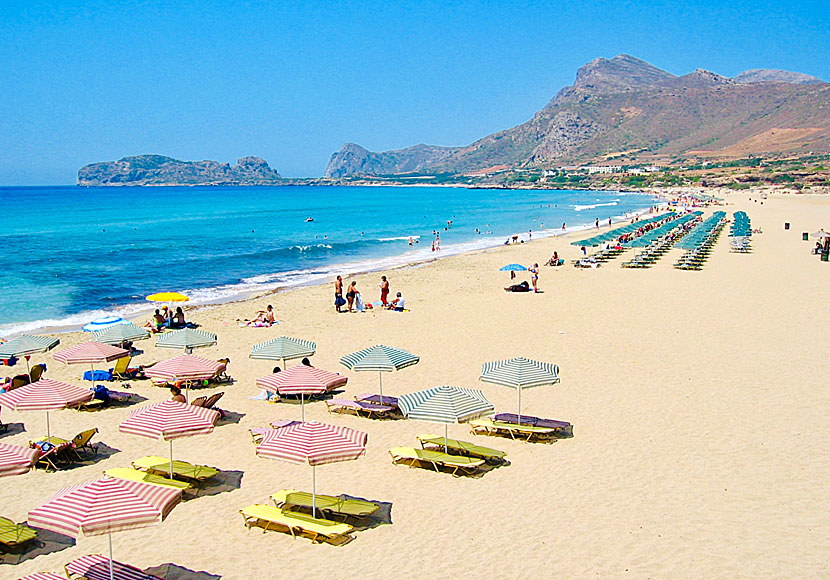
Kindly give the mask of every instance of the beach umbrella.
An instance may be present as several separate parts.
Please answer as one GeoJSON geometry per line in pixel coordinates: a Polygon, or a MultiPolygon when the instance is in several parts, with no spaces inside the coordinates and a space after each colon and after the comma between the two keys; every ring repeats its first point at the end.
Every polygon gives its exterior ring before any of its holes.
{"type": "Polygon", "coordinates": [[[525,271],[528,269],[524,266],[519,264],[514,263],[504,266],[498,270],[501,271],[525,271]]]}
{"type": "Polygon", "coordinates": [[[0,477],[23,474],[29,471],[35,463],[39,454],[38,449],[7,444],[0,442],[0,477]]]}
{"type": "Polygon", "coordinates": [[[54,355],[55,360],[62,362],[68,365],[73,364],[90,364],[91,370],[90,381],[94,381],[94,367],[96,363],[106,363],[129,355],[129,351],[112,345],[90,341],[69,348],[54,355]]]}
{"type": "Polygon", "coordinates": [[[61,489],[46,502],[28,513],[29,525],[77,538],[82,535],[96,535],[109,534],[109,578],[113,580],[112,533],[120,531],[146,527],[160,523],[181,500],[181,490],[144,483],[111,478],[103,478],[61,489]]]}
{"type": "Polygon", "coordinates": [[[186,296],[177,292],[162,292],[150,295],[146,297],[146,301],[159,302],[182,302],[189,301],[189,297],[186,296]]]}
{"type": "Polygon", "coordinates": [[[99,330],[94,332],[95,341],[106,344],[119,344],[126,341],[142,340],[148,338],[149,334],[145,329],[141,328],[130,322],[111,326],[103,330],[99,330]]]}
{"type": "Polygon", "coordinates": [[[90,401],[93,397],[93,392],[88,389],[49,379],[41,379],[37,381],[0,395],[0,406],[17,411],[46,411],[47,429],[47,437],[51,437],[49,418],[49,411],[62,409],[70,405],[90,401]]]}
{"type": "Polygon", "coordinates": [[[830,238],[830,233],[827,232],[822,229],[820,229],[820,230],[811,234],[811,236],[820,239],[830,238]]]}
{"type": "Polygon", "coordinates": [[[183,381],[187,387],[190,382],[209,379],[219,372],[222,367],[223,363],[199,357],[189,354],[184,354],[145,368],[145,374],[153,379],[161,380],[172,383],[183,381]]]}
{"type": "Polygon", "coordinates": [[[50,572],[39,572],[33,574],[27,575],[18,579],[19,580],[66,580],[66,577],[50,572]]]}
{"type": "Polygon", "coordinates": [[[130,324],[128,321],[119,316],[113,315],[93,320],[82,327],[82,330],[88,332],[93,332],[103,330],[117,325],[130,324]]]}
{"type": "Polygon", "coordinates": [[[378,371],[380,401],[383,405],[382,373],[395,371],[418,363],[420,359],[417,355],[412,354],[402,349],[381,345],[377,345],[341,357],[340,362],[350,370],[359,371],[378,371]]]}
{"type": "MultiPolygon", "coordinates": [[[[32,354],[39,353],[43,353],[55,347],[60,341],[56,338],[44,336],[26,335],[21,335],[0,345],[0,358],[25,357],[32,354]]],[[[27,372],[29,371],[29,362],[26,358],[27,372]]]]}
{"type": "Polygon", "coordinates": [[[295,395],[299,394],[301,398],[301,405],[302,419],[304,422],[304,396],[312,394],[322,394],[333,388],[345,385],[349,379],[345,376],[309,366],[300,364],[280,372],[257,379],[257,386],[278,394],[295,395]]]}
{"type": "Polygon", "coordinates": [[[300,358],[308,357],[314,355],[316,351],[316,344],[311,341],[284,336],[281,336],[253,346],[251,350],[250,358],[256,359],[275,360],[281,360],[283,368],[285,367],[285,361],[300,358]]]}
{"type": "Polygon", "coordinates": [[[448,425],[465,422],[492,413],[495,408],[480,390],[450,386],[437,386],[412,393],[403,395],[398,398],[398,406],[402,413],[409,419],[440,423],[444,423],[445,439],[445,452],[448,433],[448,425]]]}
{"type": "Polygon", "coordinates": [[[154,439],[162,439],[169,442],[170,465],[170,478],[173,478],[173,439],[211,433],[220,416],[218,411],[175,401],[165,401],[135,409],[126,420],[120,424],[119,431],[154,439]]]}
{"type": "Polygon", "coordinates": [[[544,386],[549,386],[559,382],[558,365],[537,361],[521,357],[515,357],[509,359],[484,363],[479,377],[481,381],[491,383],[516,389],[518,393],[518,419],[521,424],[521,395],[523,389],[544,386]]]}
{"type": "Polygon", "coordinates": [[[216,345],[217,341],[217,335],[212,333],[190,328],[186,328],[172,332],[163,334],[158,337],[156,345],[157,347],[186,349],[184,350],[189,353],[194,348],[199,347],[216,345]]]}
{"type": "Polygon", "coordinates": [[[256,449],[256,454],[261,457],[297,463],[306,463],[312,467],[312,515],[316,515],[316,466],[331,463],[357,459],[365,453],[367,434],[347,427],[337,426],[316,422],[304,422],[266,431],[261,442],[256,449]]]}

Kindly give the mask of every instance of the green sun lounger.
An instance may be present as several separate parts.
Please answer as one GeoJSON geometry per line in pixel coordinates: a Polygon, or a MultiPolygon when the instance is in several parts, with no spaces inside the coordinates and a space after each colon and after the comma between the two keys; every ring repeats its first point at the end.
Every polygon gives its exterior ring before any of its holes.
{"type": "Polygon", "coordinates": [[[498,421],[490,419],[477,419],[469,421],[473,434],[502,435],[507,435],[514,439],[518,438],[527,441],[556,441],[556,429],[548,427],[542,427],[498,421]]]}
{"type": "Polygon", "coordinates": [[[242,508],[240,512],[248,529],[254,526],[263,527],[263,534],[270,529],[288,532],[294,537],[301,536],[308,537],[314,542],[320,542],[324,541],[335,544],[348,542],[351,538],[347,535],[354,529],[351,525],[319,518],[266,505],[257,504],[242,508]]]}
{"type": "Polygon", "coordinates": [[[467,456],[480,458],[490,462],[498,463],[504,461],[507,454],[506,452],[482,446],[469,442],[453,439],[446,439],[442,436],[431,434],[418,435],[418,439],[424,449],[426,449],[428,444],[432,450],[444,451],[445,447],[448,451],[452,451],[458,454],[467,456]]]}
{"type": "MultiPolygon", "coordinates": [[[[316,509],[351,517],[362,518],[371,515],[380,508],[378,504],[366,501],[316,494],[316,509]]],[[[280,508],[291,506],[305,507],[312,508],[312,493],[293,490],[282,490],[271,495],[270,499],[280,508]]]]}
{"type": "Polygon", "coordinates": [[[459,471],[468,474],[474,473],[486,462],[482,459],[453,455],[437,451],[407,447],[396,447],[388,451],[392,457],[393,464],[405,463],[412,467],[420,465],[430,465],[438,472],[441,466],[452,470],[451,474],[456,477],[460,476],[459,471]]]}
{"type": "Polygon", "coordinates": [[[4,517],[0,517],[0,545],[9,548],[13,548],[36,538],[37,533],[34,529],[22,524],[17,524],[10,520],[4,517]]]}
{"type": "MultiPolygon", "coordinates": [[[[173,478],[175,478],[201,483],[219,474],[220,470],[212,467],[201,465],[195,465],[184,461],[173,460],[173,478]]],[[[170,473],[170,460],[159,456],[145,456],[132,462],[133,467],[138,470],[146,471],[155,474],[169,477],[170,473]]]]}
{"type": "Polygon", "coordinates": [[[188,483],[175,480],[130,468],[112,468],[104,471],[104,475],[113,478],[146,483],[162,487],[177,489],[183,491],[190,490],[192,486],[188,483]]]}

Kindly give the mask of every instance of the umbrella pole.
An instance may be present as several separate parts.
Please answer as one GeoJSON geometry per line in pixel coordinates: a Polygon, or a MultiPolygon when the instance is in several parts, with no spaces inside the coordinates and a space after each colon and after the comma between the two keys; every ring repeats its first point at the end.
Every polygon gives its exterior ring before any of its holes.
{"type": "Polygon", "coordinates": [[[444,428],[445,434],[445,438],[444,436],[445,442],[445,453],[448,453],[448,425],[449,424],[445,423],[445,430],[444,428]]]}
{"type": "Polygon", "coordinates": [[[312,517],[316,517],[316,466],[312,465],[312,517]]]}
{"type": "Polygon", "coordinates": [[[49,412],[47,409],[46,413],[47,433],[47,441],[51,443],[50,423],[49,416],[49,412]]]}
{"type": "Polygon", "coordinates": [[[380,401],[380,405],[383,405],[383,396],[382,377],[382,373],[383,372],[379,371],[379,387],[380,401]]]}
{"type": "Polygon", "coordinates": [[[521,397],[522,391],[521,386],[517,387],[518,395],[518,408],[517,421],[520,426],[521,424],[521,414],[522,410],[521,397]]]}
{"type": "Polygon", "coordinates": [[[112,545],[112,536],[111,531],[108,532],[109,554],[109,574],[110,580],[114,580],[113,552],[112,545]]]}
{"type": "Polygon", "coordinates": [[[301,393],[301,414],[302,422],[305,422],[304,407],[304,395],[305,394],[301,393]]]}
{"type": "Polygon", "coordinates": [[[169,442],[170,468],[170,479],[173,479],[173,440],[171,439],[170,438],[169,442]]]}

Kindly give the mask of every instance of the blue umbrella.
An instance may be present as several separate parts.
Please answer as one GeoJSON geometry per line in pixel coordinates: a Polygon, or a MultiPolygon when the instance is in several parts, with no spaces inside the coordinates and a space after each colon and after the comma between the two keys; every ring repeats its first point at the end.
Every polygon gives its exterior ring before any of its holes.
{"type": "Polygon", "coordinates": [[[514,263],[505,266],[499,269],[501,270],[498,271],[525,271],[528,269],[524,266],[519,264],[514,263]]]}
{"type": "Polygon", "coordinates": [[[96,319],[83,326],[82,329],[87,332],[93,332],[107,329],[113,326],[128,324],[130,322],[117,315],[112,315],[96,319]]]}

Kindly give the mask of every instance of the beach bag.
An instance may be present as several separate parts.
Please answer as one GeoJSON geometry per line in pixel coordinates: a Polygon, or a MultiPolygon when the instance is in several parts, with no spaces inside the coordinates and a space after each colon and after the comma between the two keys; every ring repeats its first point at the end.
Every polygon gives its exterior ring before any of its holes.
{"type": "Polygon", "coordinates": [[[342,306],[346,304],[346,300],[341,296],[343,295],[339,295],[335,297],[335,306],[338,307],[342,306]]]}

